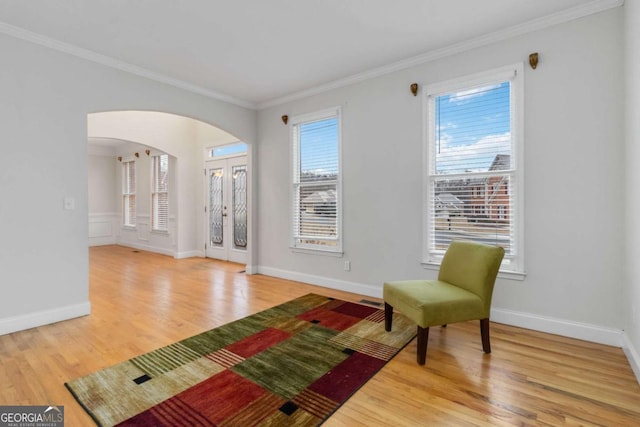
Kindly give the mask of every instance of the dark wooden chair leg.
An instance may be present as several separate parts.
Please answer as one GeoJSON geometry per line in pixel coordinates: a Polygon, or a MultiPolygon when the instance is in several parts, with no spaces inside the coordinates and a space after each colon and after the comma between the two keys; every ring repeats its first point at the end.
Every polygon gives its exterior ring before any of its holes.
{"type": "Polygon", "coordinates": [[[489,318],[485,318],[480,320],[480,324],[482,341],[483,351],[486,353],[491,353],[490,338],[489,326],[490,322],[489,323],[489,318]]]}
{"type": "Polygon", "coordinates": [[[393,310],[392,306],[385,302],[384,306],[385,310],[385,331],[391,331],[392,327],[393,310]]]}
{"type": "Polygon", "coordinates": [[[417,325],[417,363],[420,365],[424,365],[426,361],[426,355],[428,339],[429,332],[429,328],[423,328],[417,325]]]}

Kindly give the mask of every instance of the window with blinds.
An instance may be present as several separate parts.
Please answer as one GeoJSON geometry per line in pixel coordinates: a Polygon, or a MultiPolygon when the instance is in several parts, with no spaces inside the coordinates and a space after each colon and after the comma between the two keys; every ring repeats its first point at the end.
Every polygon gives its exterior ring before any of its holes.
{"type": "Polygon", "coordinates": [[[452,240],[469,240],[503,247],[505,251],[504,270],[522,271],[522,214],[519,201],[522,197],[521,181],[522,168],[518,166],[520,132],[518,128],[521,103],[519,75],[516,69],[508,69],[426,88],[427,133],[425,202],[425,250],[427,263],[439,262],[452,240]]]}
{"type": "Polygon", "coordinates": [[[342,251],[341,232],[341,197],[340,150],[340,108],[335,108],[312,114],[291,118],[292,128],[292,155],[293,163],[292,186],[292,225],[293,247],[338,252],[342,251]]]}
{"type": "Polygon", "coordinates": [[[151,169],[152,174],[151,197],[151,223],[153,231],[168,231],[169,213],[168,180],[169,160],[167,154],[153,155],[151,169]]]}
{"type": "Polygon", "coordinates": [[[136,225],[136,172],[135,161],[131,160],[132,161],[123,161],[122,166],[122,180],[123,218],[122,216],[123,225],[133,227],[136,225]]]}

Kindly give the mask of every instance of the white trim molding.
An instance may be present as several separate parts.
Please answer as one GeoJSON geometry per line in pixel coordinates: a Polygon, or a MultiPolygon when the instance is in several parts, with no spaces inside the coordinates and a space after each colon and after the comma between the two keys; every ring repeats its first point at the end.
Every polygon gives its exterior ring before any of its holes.
{"type": "Polygon", "coordinates": [[[177,258],[174,250],[168,248],[164,248],[136,242],[128,241],[118,241],[117,245],[143,251],[155,253],[169,256],[177,258]]]}
{"type": "Polygon", "coordinates": [[[623,347],[622,330],[568,320],[498,308],[491,308],[491,321],[557,335],[618,347],[623,347]]]}
{"type": "Polygon", "coordinates": [[[585,4],[501,30],[442,48],[433,50],[413,57],[340,79],[315,87],[258,104],[257,109],[263,109],[283,104],[340,88],[420,65],[443,58],[536,31],[618,7],[623,6],[624,0],[595,0],[585,4]]]}
{"type": "Polygon", "coordinates": [[[359,73],[302,91],[256,104],[252,102],[234,97],[180,80],[73,45],[0,21],[0,32],[10,36],[116,69],[169,85],[201,95],[251,109],[262,109],[282,104],[371,79],[476,48],[573,20],[622,6],[625,0],[592,0],[594,1],[482,36],[478,37],[377,68],[359,73]]]}
{"type": "Polygon", "coordinates": [[[96,246],[117,244],[118,238],[118,230],[120,218],[119,213],[108,212],[106,213],[89,213],[89,219],[88,230],[89,246],[96,246]]]}
{"type": "Polygon", "coordinates": [[[297,272],[262,266],[257,266],[257,274],[261,274],[265,275],[324,287],[363,295],[378,298],[382,298],[382,287],[369,284],[365,284],[340,280],[297,272]]]}
{"type": "Polygon", "coordinates": [[[91,306],[89,301],[83,303],[72,305],[16,316],[0,319],[0,335],[7,334],[32,328],[71,319],[91,314],[91,306]]]}
{"type": "Polygon", "coordinates": [[[631,341],[625,331],[623,333],[622,337],[623,341],[623,345],[622,347],[627,358],[634,373],[639,384],[640,384],[640,354],[631,341]]]}
{"type": "MultiPolygon", "coordinates": [[[[175,258],[179,258],[176,254],[176,239],[177,231],[176,216],[169,216],[169,229],[167,232],[161,231],[155,231],[150,229],[150,216],[147,214],[138,214],[136,217],[136,226],[132,227],[122,226],[120,216],[117,217],[118,231],[118,235],[115,244],[123,246],[171,256],[175,258]]],[[[183,258],[197,255],[190,255],[183,258]]]]}
{"type": "Polygon", "coordinates": [[[193,251],[176,252],[172,254],[175,259],[182,259],[196,257],[204,258],[206,256],[205,255],[204,251],[200,250],[191,250],[193,251]]]}
{"type": "Polygon", "coordinates": [[[210,98],[237,105],[244,108],[255,109],[256,105],[254,103],[201,87],[191,83],[164,75],[129,63],[70,44],[15,26],[8,24],[4,22],[0,22],[0,33],[1,33],[71,55],[112,68],[168,85],[210,98]]]}

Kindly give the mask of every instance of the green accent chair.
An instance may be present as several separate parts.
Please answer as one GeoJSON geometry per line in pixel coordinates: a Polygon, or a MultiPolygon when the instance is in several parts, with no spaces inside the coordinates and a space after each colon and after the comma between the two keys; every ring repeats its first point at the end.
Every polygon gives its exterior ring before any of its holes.
{"type": "Polygon", "coordinates": [[[480,320],[480,325],[483,349],[485,353],[490,353],[489,320],[492,295],[496,277],[504,255],[504,248],[465,241],[455,241],[450,244],[441,263],[437,280],[412,280],[385,282],[383,288],[383,297],[385,304],[385,331],[391,331],[393,310],[400,312],[417,324],[417,360],[420,365],[425,365],[429,327],[471,320],[480,320]]]}

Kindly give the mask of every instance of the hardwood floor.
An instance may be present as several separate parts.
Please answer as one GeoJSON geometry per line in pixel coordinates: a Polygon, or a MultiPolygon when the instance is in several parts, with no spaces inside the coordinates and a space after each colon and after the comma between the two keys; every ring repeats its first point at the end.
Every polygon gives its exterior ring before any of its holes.
{"type": "MultiPolygon", "coordinates": [[[[492,323],[492,355],[482,353],[478,321],[431,329],[426,366],[417,366],[415,339],[326,422],[327,426],[576,425],[640,426],[640,388],[621,349],[492,323]]],[[[246,275],[240,265],[199,258],[181,260],[116,246],[90,248],[90,297],[93,314],[85,317],[0,336],[0,405],[65,405],[66,426],[89,426],[94,424],[62,384],[67,381],[311,292],[358,302],[362,296],[259,275],[246,275]]]]}

